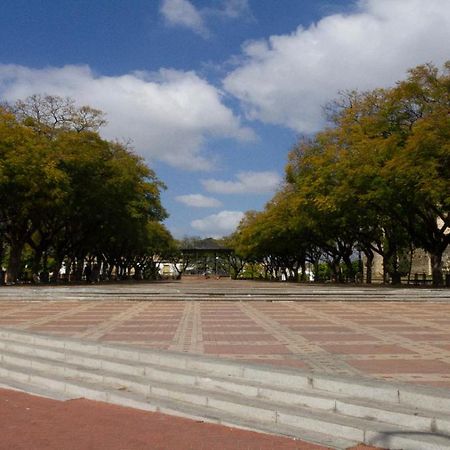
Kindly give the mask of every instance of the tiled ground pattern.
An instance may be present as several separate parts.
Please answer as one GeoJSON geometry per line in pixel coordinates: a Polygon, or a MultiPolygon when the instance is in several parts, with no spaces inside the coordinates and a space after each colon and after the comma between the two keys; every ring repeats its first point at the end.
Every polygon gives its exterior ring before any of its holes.
{"type": "Polygon", "coordinates": [[[450,303],[366,302],[319,302],[209,301],[131,301],[123,302],[111,300],[97,301],[25,301],[1,300],[0,305],[0,327],[12,327],[23,330],[146,347],[205,354],[262,363],[295,367],[322,373],[371,376],[380,379],[431,385],[450,388],[450,303]]]}

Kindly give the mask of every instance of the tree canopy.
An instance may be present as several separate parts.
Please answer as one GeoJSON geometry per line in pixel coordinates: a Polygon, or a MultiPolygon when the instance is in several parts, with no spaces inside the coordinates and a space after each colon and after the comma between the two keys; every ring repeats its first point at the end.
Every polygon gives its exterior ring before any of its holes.
{"type": "MultiPolygon", "coordinates": [[[[286,184],[261,213],[249,213],[241,223],[235,236],[237,248],[242,248],[261,260],[268,259],[273,263],[278,260],[278,250],[286,258],[295,248],[298,258],[313,262],[319,254],[328,261],[336,278],[341,277],[339,264],[343,262],[351,279],[356,273],[350,257],[358,250],[365,253],[368,263],[367,278],[370,282],[370,266],[375,252],[383,257],[385,274],[395,283],[400,281],[402,273],[402,257],[415,248],[422,248],[431,255],[433,283],[440,286],[443,281],[443,254],[450,242],[450,61],[440,70],[431,64],[419,66],[411,70],[407,78],[388,89],[377,89],[367,92],[347,92],[326,108],[332,124],[314,136],[302,139],[290,152],[286,172],[286,184]]],[[[282,266],[286,268],[290,265],[285,261],[282,266]]]]}
{"type": "Polygon", "coordinates": [[[102,139],[97,130],[104,122],[103,113],[87,106],[76,107],[73,100],[49,96],[35,96],[0,108],[0,234],[0,258],[6,261],[9,282],[24,276],[24,267],[27,262],[32,274],[49,271],[49,261],[55,274],[65,262],[80,280],[86,261],[94,261],[110,271],[114,266],[118,272],[133,268],[142,272],[155,254],[165,250],[172,238],[160,222],[168,216],[161,203],[160,192],[164,185],[142,159],[123,144],[102,139]]]}

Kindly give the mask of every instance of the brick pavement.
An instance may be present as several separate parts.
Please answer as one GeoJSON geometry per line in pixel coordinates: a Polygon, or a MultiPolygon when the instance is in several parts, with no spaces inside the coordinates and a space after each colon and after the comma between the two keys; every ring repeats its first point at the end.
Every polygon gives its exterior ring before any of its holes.
{"type": "MultiPolygon", "coordinates": [[[[0,448],[11,450],[74,450],[85,449],[124,450],[167,449],[189,450],[328,450],[324,447],[288,438],[253,432],[156,413],[141,411],[109,404],[81,399],[63,402],[45,398],[28,395],[24,393],[0,389],[0,423],[1,439],[0,448]]],[[[361,449],[371,449],[362,445],[361,449]]]]}
{"type": "MultiPolygon", "coordinates": [[[[315,372],[374,377],[379,379],[421,384],[450,388],[450,303],[430,299],[426,302],[380,301],[289,301],[241,301],[223,301],[213,300],[195,301],[153,300],[151,295],[144,301],[118,301],[111,295],[105,295],[103,300],[16,300],[10,295],[4,298],[0,288],[0,327],[10,327],[37,332],[146,347],[205,354],[254,362],[301,368],[315,372]]],[[[233,289],[235,283],[214,283],[210,285],[233,289]]],[[[269,287],[276,294],[277,284],[269,287]]],[[[245,284],[239,283],[239,289],[245,289],[245,284]]]]}

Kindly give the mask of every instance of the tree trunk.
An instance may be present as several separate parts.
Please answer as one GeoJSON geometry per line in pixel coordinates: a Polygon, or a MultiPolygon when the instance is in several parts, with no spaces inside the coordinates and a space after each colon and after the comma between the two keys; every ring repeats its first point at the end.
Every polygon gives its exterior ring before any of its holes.
{"type": "Polygon", "coordinates": [[[383,254],[383,283],[387,284],[389,280],[389,274],[388,270],[389,260],[389,256],[385,254],[383,254]]]}
{"type": "Polygon", "coordinates": [[[399,272],[397,271],[395,271],[391,273],[392,280],[392,284],[394,285],[398,285],[401,284],[401,276],[399,272]]]}
{"type": "Polygon", "coordinates": [[[0,270],[2,270],[2,266],[3,260],[5,249],[5,242],[4,240],[0,238],[0,270]]]}
{"type": "Polygon", "coordinates": [[[35,249],[35,253],[33,259],[32,267],[32,271],[33,275],[38,276],[40,271],[41,265],[41,261],[43,253],[43,249],[39,246],[35,249]]]}
{"type": "Polygon", "coordinates": [[[10,247],[10,252],[7,271],[7,279],[8,283],[16,283],[18,280],[20,274],[22,254],[24,246],[24,242],[17,240],[12,240],[10,247]]]}
{"type": "Polygon", "coordinates": [[[319,276],[319,268],[320,264],[319,263],[319,259],[316,259],[314,262],[314,282],[318,282],[320,281],[319,276]]]}
{"type": "Polygon", "coordinates": [[[339,257],[333,257],[331,261],[327,262],[331,272],[331,281],[334,283],[342,283],[343,281],[342,273],[340,269],[340,262],[341,258],[339,257]]]}
{"type": "Polygon", "coordinates": [[[371,285],[372,281],[372,271],[373,265],[374,253],[371,251],[365,251],[366,261],[366,283],[371,285]]]}
{"type": "Polygon", "coordinates": [[[76,259],[76,267],[74,271],[74,278],[76,282],[81,282],[82,280],[84,265],[85,260],[85,256],[81,256],[77,258],[76,259]]]}
{"type": "Polygon", "coordinates": [[[390,272],[391,280],[393,285],[397,285],[401,284],[401,274],[399,270],[399,260],[398,253],[396,252],[392,255],[391,259],[391,263],[390,265],[392,268],[390,272]]]}
{"type": "Polygon", "coordinates": [[[301,275],[300,276],[300,280],[301,282],[305,282],[306,280],[306,263],[304,259],[300,261],[300,271],[301,275]]]}
{"type": "Polygon", "coordinates": [[[349,255],[347,255],[342,258],[347,269],[347,273],[348,279],[345,281],[355,282],[355,271],[351,260],[349,255]]]}
{"type": "Polygon", "coordinates": [[[432,275],[432,281],[433,287],[439,287],[443,286],[443,278],[442,261],[442,257],[443,251],[436,251],[436,250],[430,255],[431,257],[432,275]]]}
{"type": "Polygon", "coordinates": [[[300,281],[299,280],[299,268],[300,267],[296,266],[292,268],[292,272],[291,281],[296,282],[300,281]]]}
{"type": "Polygon", "coordinates": [[[414,254],[414,249],[411,245],[409,256],[409,264],[408,269],[407,284],[409,285],[411,282],[411,273],[413,264],[414,254]]]}
{"type": "Polygon", "coordinates": [[[67,261],[66,268],[66,276],[67,282],[69,282],[73,281],[73,272],[72,274],[73,268],[73,258],[71,257],[69,257],[67,261]]]}

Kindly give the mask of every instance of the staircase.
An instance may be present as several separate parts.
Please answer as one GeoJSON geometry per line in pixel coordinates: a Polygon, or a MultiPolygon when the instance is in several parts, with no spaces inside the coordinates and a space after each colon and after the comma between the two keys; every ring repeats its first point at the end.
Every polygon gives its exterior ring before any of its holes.
{"type": "Polygon", "coordinates": [[[185,301],[305,301],[352,301],[356,302],[369,301],[434,302],[450,302],[450,289],[421,289],[355,286],[323,286],[311,284],[272,283],[262,282],[256,283],[243,281],[231,282],[211,280],[204,284],[175,282],[136,284],[106,284],[102,285],[54,286],[3,286],[0,290],[0,299],[25,300],[29,301],[58,300],[102,300],[106,298],[110,300],[185,301]]]}
{"type": "Polygon", "coordinates": [[[409,385],[397,385],[368,380],[313,374],[298,370],[274,368],[190,354],[141,349],[30,333],[2,328],[0,332],[0,384],[32,393],[63,399],[81,397],[151,411],[159,412],[259,431],[294,437],[334,448],[345,449],[360,442],[389,449],[450,450],[450,391],[409,385]]]}

